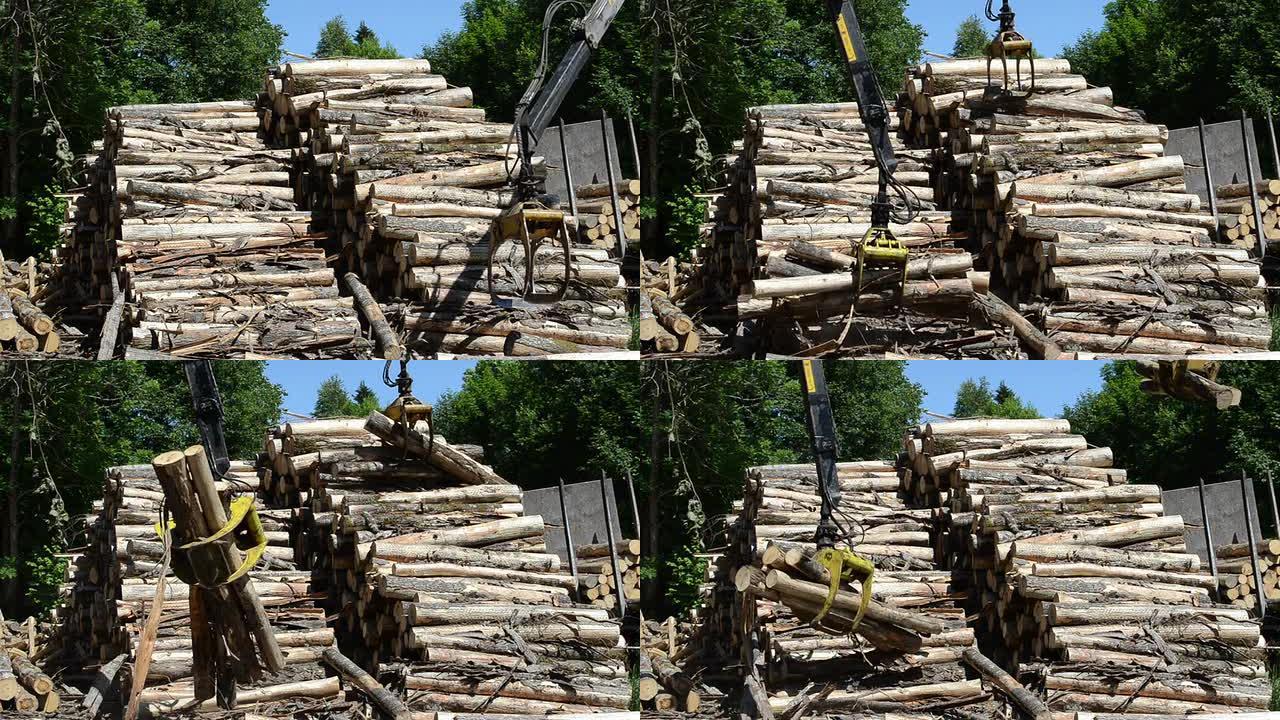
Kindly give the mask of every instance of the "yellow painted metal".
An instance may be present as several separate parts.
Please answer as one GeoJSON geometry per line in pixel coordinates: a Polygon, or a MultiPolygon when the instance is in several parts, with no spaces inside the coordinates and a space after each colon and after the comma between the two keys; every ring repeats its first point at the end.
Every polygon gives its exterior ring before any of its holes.
{"type": "Polygon", "coordinates": [[[850,633],[854,632],[860,625],[870,605],[875,568],[871,562],[847,549],[823,548],[815,556],[815,561],[827,570],[829,575],[829,584],[827,597],[822,607],[811,623],[817,625],[829,612],[838,593],[841,583],[861,581],[860,606],[849,629],[850,633]]]}

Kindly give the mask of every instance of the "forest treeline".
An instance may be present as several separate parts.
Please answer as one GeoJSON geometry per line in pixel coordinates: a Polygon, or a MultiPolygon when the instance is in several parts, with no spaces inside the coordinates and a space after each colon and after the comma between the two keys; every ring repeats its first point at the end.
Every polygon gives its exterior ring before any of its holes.
{"type": "MultiPolygon", "coordinates": [[[[147,464],[159,453],[200,443],[184,372],[181,363],[0,361],[0,516],[0,614],[9,618],[53,606],[65,565],[56,555],[80,543],[93,516],[93,501],[101,499],[105,469],[119,464],[147,464]]],[[[439,433],[452,441],[483,445],[490,464],[505,478],[528,489],[599,478],[602,471],[617,480],[645,477],[647,439],[636,363],[519,363],[483,362],[467,372],[460,388],[433,400],[439,433]]],[[[264,433],[282,420],[284,391],[267,377],[265,362],[231,361],[213,363],[224,406],[228,451],[233,459],[255,460],[262,447],[264,433]]],[[[363,417],[380,406],[376,393],[362,382],[351,393],[340,375],[321,384],[314,402],[315,417],[363,417]]]]}
{"type": "MultiPolygon", "coordinates": [[[[75,161],[101,134],[104,109],[114,104],[205,101],[254,97],[267,67],[280,61],[287,44],[284,30],[268,20],[265,0],[0,0],[0,135],[0,247],[8,258],[53,249],[64,207],[57,194],[75,186],[75,161]]],[[[695,195],[716,186],[718,163],[742,135],[745,109],[756,104],[847,101],[853,99],[823,2],[798,0],[630,0],[563,112],[569,122],[594,118],[602,108],[619,118],[631,114],[638,126],[650,257],[690,251],[706,211],[695,195]]],[[[1112,0],[1097,31],[1086,33],[1064,53],[1095,83],[1113,86],[1119,104],[1145,109],[1154,122],[1186,127],[1202,115],[1209,120],[1229,120],[1240,110],[1280,109],[1280,16],[1266,0],[1112,0]]],[[[334,17],[324,25],[318,48],[290,48],[318,56],[391,57],[422,54],[455,84],[470,86],[494,119],[508,120],[539,62],[545,0],[467,0],[461,27],[420,48],[394,48],[378,39],[375,28],[334,17]]],[[[897,91],[905,68],[922,60],[924,49],[973,55],[993,28],[975,17],[965,21],[953,37],[927,37],[921,26],[910,21],[908,0],[855,0],[882,83],[890,97],[897,91]]],[[[567,40],[572,13],[562,13],[552,34],[551,61],[556,61],[567,40]]],[[[622,152],[628,174],[634,173],[629,152],[622,152]]]]}

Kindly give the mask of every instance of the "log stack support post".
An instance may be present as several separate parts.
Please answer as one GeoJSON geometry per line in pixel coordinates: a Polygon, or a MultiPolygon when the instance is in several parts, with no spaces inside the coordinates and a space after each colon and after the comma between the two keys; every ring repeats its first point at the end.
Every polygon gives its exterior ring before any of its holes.
{"type": "Polygon", "coordinates": [[[1217,188],[1213,181],[1213,177],[1208,154],[1206,130],[1204,119],[1200,117],[1198,126],[1202,155],[1202,162],[1206,185],[1206,189],[1209,199],[1211,211],[1214,221],[1213,233],[1214,237],[1220,239],[1221,230],[1217,196],[1217,188]]]}
{"type": "Polygon", "coordinates": [[[625,472],[626,481],[633,515],[634,528],[638,538],[641,530],[641,525],[640,514],[636,497],[634,483],[631,472],[628,468],[625,472]]]}
{"type": "Polygon", "coordinates": [[[571,214],[574,219],[574,227],[578,228],[578,207],[577,192],[573,177],[566,141],[565,124],[562,117],[558,122],[558,128],[564,174],[569,200],[571,214]]]}
{"type": "MultiPolygon", "coordinates": [[[[1247,472],[1242,470],[1241,479],[1242,504],[1245,517],[1246,532],[1255,583],[1255,591],[1257,595],[1259,618],[1265,619],[1266,613],[1267,599],[1265,595],[1265,587],[1262,581],[1262,574],[1252,520],[1249,513],[1251,491],[1251,481],[1248,477],[1247,472]]],[[[1211,545],[1210,554],[1214,552],[1211,545]]],[[[1256,500],[1254,505],[1256,511],[1256,500]]]]}
{"type": "MultiPolygon", "coordinates": [[[[609,548],[611,566],[615,584],[615,591],[617,595],[619,617],[625,617],[627,613],[627,605],[625,588],[620,571],[618,553],[609,511],[610,507],[609,499],[610,495],[610,487],[606,473],[602,469],[600,483],[606,533],[606,538],[609,548]]],[[[574,548],[570,546],[570,555],[574,554],[574,548]]]]}
{"type": "Polygon", "coordinates": [[[573,587],[571,592],[576,599],[580,599],[580,589],[576,547],[573,540],[565,497],[565,486],[563,476],[558,479],[558,494],[566,548],[566,553],[569,560],[570,571],[573,578],[573,587]]]}
{"type": "Polygon", "coordinates": [[[1267,478],[1267,486],[1273,515],[1274,531],[1280,537],[1280,505],[1278,505],[1272,474],[1268,469],[1267,478]]]}
{"type": "Polygon", "coordinates": [[[1214,543],[1209,518],[1207,512],[1207,505],[1205,495],[1205,484],[1202,476],[1198,480],[1198,492],[1204,533],[1211,574],[1214,582],[1211,592],[1215,598],[1219,598],[1221,591],[1218,585],[1218,571],[1216,547],[1214,543]]]}
{"type": "Polygon", "coordinates": [[[1266,259],[1267,245],[1265,227],[1262,222],[1261,199],[1258,192],[1257,183],[1253,168],[1254,158],[1249,142],[1250,120],[1246,111],[1241,110],[1241,131],[1245,155],[1247,180],[1249,185],[1256,231],[1258,235],[1258,248],[1259,258],[1266,259]]]}
{"type": "Polygon", "coordinates": [[[618,236],[619,244],[618,249],[619,257],[625,258],[627,251],[627,243],[621,208],[621,200],[617,187],[617,181],[614,171],[614,148],[611,142],[610,121],[607,111],[601,110],[601,124],[605,156],[607,177],[613,209],[614,220],[619,231],[618,236]]]}
{"type": "Polygon", "coordinates": [[[1277,137],[1275,131],[1275,123],[1271,109],[1267,109],[1267,123],[1268,133],[1273,153],[1273,162],[1274,160],[1273,171],[1280,178],[1280,144],[1277,143],[1277,137]]]}

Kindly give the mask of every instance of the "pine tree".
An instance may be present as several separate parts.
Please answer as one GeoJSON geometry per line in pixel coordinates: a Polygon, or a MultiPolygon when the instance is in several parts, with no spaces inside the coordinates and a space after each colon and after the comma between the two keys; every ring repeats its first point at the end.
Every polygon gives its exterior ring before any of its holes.
{"type": "Polygon", "coordinates": [[[334,375],[322,383],[318,391],[313,416],[317,418],[324,418],[347,417],[353,415],[354,404],[346,390],[343,381],[338,375],[334,375]]]}
{"type": "Polygon", "coordinates": [[[979,57],[985,55],[987,47],[991,41],[992,35],[977,15],[971,15],[963,21],[957,30],[952,55],[957,58],[979,57]]]}
{"type": "Polygon", "coordinates": [[[363,417],[381,409],[381,404],[377,395],[366,383],[362,381],[359,386],[354,396],[354,410],[353,414],[358,417],[363,417]]]}
{"type": "MultiPolygon", "coordinates": [[[[315,52],[316,58],[349,57],[355,55],[356,47],[345,19],[341,16],[337,16],[328,21],[322,30],[315,52]]],[[[362,24],[362,30],[366,27],[362,24]]]]}

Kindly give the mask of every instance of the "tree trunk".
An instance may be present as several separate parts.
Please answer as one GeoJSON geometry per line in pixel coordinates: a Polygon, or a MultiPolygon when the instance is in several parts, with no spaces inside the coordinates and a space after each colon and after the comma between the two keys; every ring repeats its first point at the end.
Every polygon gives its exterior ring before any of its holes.
{"type": "MultiPolygon", "coordinates": [[[[14,394],[13,428],[11,432],[10,471],[8,480],[7,503],[8,519],[7,517],[8,533],[5,553],[13,562],[16,570],[19,564],[20,548],[20,524],[18,480],[20,476],[22,440],[21,417],[20,411],[22,398],[21,391],[14,394]]],[[[21,580],[18,576],[7,583],[4,606],[10,616],[20,613],[18,605],[20,597],[21,580]]]]}
{"type": "MultiPolygon", "coordinates": [[[[22,103],[20,99],[22,71],[22,38],[20,30],[21,23],[15,16],[12,37],[13,49],[10,84],[10,108],[7,131],[7,176],[3,194],[11,199],[16,209],[19,197],[20,155],[20,144],[22,103]]],[[[6,224],[5,239],[5,246],[11,248],[16,243],[20,222],[16,216],[6,224]]],[[[18,10],[14,7],[14,15],[18,10]]]]}

